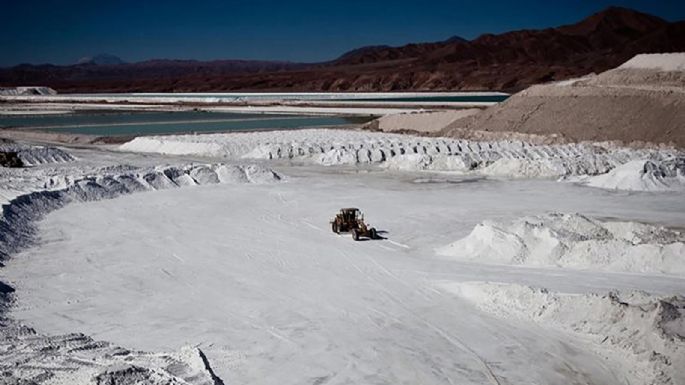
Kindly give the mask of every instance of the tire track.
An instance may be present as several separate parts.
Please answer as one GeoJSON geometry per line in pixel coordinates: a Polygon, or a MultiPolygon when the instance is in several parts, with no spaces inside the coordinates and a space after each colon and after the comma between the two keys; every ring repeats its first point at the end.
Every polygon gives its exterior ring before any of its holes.
{"type": "MultiPolygon", "coordinates": [[[[501,385],[487,361],[462,340],[448,333],[407,307],[402,300],[388,290],[380,281],[364,271],[352,261],[348,253],[340,249],[340,254],[357,270],[366,277],[367,280],[375,284],[381,292],[397,306],[410,316],[432,330],[439,336],[456,348],[469,353],[472,357],[482,368],[482,372],[491,384],[496,385],[501,385]]],[[[394,280],[406,287],[407,285],[403,282],[400,279],[370,257],[365,255],[367,260],[371,260],[373,264],[383,271],[394,280]]]]}

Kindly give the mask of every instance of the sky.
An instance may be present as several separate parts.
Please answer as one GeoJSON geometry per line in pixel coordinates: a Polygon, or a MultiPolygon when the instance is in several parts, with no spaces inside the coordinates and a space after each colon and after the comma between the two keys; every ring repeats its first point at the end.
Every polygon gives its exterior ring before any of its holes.
{"type": "Polygon", "coordinates": [[[401,45],[414,42],[440,41],[455,35],[470,39],[485,33],[499,33],[518,29],[543,28],[572,23],[611,5],[623,6],[658,16],[670,21],[685,20],[685,1],[657,0],[556,0],[552,1],[512,0],[466,0],[438,1],[370,0],[234,1],[168,0],[164,1],[132,0],[113,1],[31,0],[0,0],[0,66],[5,67],[23,63],[73,64],[81,57],[102,53],[113,54],[129,62],[158,58],[207,60],[228,59],[281,60],[301,62],[313,62],[330,60],[351,49],[369,45],[401,45]]]}

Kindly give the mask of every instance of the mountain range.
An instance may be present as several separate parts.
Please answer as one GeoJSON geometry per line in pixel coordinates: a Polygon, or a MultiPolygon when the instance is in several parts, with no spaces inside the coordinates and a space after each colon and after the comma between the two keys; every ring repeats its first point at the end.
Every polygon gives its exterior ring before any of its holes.
{"type": "Polygon", "coordinates": [[[113,65],[126,64],[122,59],[114,55],[103,53],[92,56],[83,57],[78,60],[77,64],[84,64],[105,65],[113,65]]]}
{"type": "Polygon", "coordinates": [[[0,70],[0,86],[34,85],[49,86],[61,92],[198,92],[221,91],[403,91],[492,90],[516,91],[536,83],[560,80],[606,70],[617,66],[639,53],[649,53],[685,51],[685,21],[673,22],[625,8],[611,7],[574,24],[539,30],[521,30],[498,34],[484,34],[470,41],[457,36],[439,42],[412,44],[396,47],[382,45],[363,47],[350,51],[331,61],[319,63],[299,63],[272,61],[234,60],[199,61],[187,60],[151,60],[127,64],[113,55],[97,55],[70,66],[40,65],[25,64],[0,70]]]}

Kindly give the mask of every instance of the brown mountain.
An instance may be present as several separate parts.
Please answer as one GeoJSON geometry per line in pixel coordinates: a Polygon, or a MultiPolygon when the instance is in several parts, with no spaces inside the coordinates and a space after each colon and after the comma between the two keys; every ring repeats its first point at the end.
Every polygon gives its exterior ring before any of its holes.
{"type": "Polygon", "coordinates": [[[204,62],[192,60],[150,60],[141,62],[106,65],[100,65],[90,62],[70,66],[40,65],[23,64],[6,69],[0,69],[0,85],[31,85],[46,84],[60,92],[127,91],[172,91],[176,82],[181,81],[187,84],[194,83],[198,84],[219,78],[267,72],[271,73],[302,68],[301,64],[285,62],[237,60],[221,60],[204,62]]]}
{"type": "Polygon", "coordinates": [[[330,62],[313,64],[245,61],[221,61],[207,62],[160,60],[110,66],[84,65],[59,67],[22,65],[0,71],[0,86],[20,85],[47,85],[62,92],[125,91],[211,91],[246,90],[321,91],[494,90],[518,90],[535,83],[564,79],[612,68],[640,53],[685,51],[685,22],[670,23],[662,19],[628,9],[612,7],[589,17],[576,24],[540,30],[522,30],[495,35],[487,34],[470,41],[455,38],[433,43],[409,44],[401,47],[371,46],[351,51],[330,62]]]}

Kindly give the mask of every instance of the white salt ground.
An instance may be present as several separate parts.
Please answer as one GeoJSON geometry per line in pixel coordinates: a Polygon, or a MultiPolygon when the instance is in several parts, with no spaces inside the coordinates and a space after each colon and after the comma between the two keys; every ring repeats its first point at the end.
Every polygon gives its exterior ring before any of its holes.
{"type": "MultiPolygon", "coordinates": [[[[607,272],[502,267],[442,260],[434,255],[433,248],[463,234],[481,219],[513,218],[553,210],[574,211],[682,225],[685,207],[677,196],[622,196],[604,191],[548,181],[490,181],[401,172],[339,173],[329,168],[310,166],[302,167],[279,167],[279,173],[288,175],[288,183],[218,185],[147,192],[99,202],[72,204],[47,216],[38,226],[39,245],[11,259],[0,275],[17,289],[17,303],[10,315],[51,334],[77,330],[130,348],[172,351],[189,344],[204,350],[213,369],[227,383],[294,384],[326,378],[332,381],[379,384],[396,383],[510,383],[515,384],[624,383],[626,359],[593,352],[591,342],[537,325],[521,325],[513,320],[493,318],[435,290],[435,281],[498,281],[549,288],[568,293],[639,289],[662,294],[685,293],[685,283],[681,278],[607,272]],[[387,240],[358,242],[330,233],[328,219],[342,206],[360,206],[387,240]]],[[[631,379],[632,384],[648,383],[631,379]]]]}
{"type": "Polygon", "coordinates": [[[624,363],[623,372],[628,382],[674,385],[685,382],[685,329],[685,296],[668,297],[656,296],[639,291],[598,294],[566,294],[522,285],[481,282],[439,282],[436,286],[472,303],[480,309],[503,319],[533,322],[545,329],[558,330],[592,341],[591,349],[607,360],[618,360],[624,363]]]}

